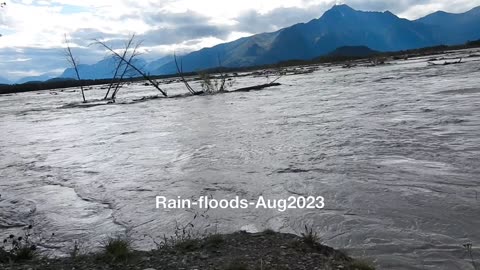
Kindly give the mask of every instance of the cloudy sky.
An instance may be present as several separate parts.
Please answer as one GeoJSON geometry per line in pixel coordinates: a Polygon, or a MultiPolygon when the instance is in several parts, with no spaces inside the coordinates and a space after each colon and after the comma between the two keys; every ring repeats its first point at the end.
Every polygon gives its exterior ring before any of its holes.
{"type": "Polygon", "coordinates": [[[460,13],[480,5],[480,0],[396,0],[392,1],[362,0],[243,0],[236,1],[222,0],[42,0],[0,0],[8,3],[0,11],[0,76],[15,81],[20,78],[48,73],[54,75],[60,74],[67,65],[63,55],[64,33],[68,35],[75,53],[82,64],[90,64],[101,60],[106,54],[99,47],[89,46],[93,38],[103,38],[111,41],[114,46],[134,32],[144,41],[143,46],[144,58],[151,60],[170,54],[175,50],[186,52],[266,31],[273,31],[300,22],[305,22],[319,17],[328,9],[335,4],[345,3],[358,10],[382,11],[389,10],[401,17],[415,19],[438,10],[460,13]]]}

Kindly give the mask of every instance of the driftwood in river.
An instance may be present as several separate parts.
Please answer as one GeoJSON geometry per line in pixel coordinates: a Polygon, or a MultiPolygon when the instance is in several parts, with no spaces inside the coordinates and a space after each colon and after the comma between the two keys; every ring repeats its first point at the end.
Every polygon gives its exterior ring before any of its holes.
{"type": "Polygon", "coordinates": [[[226,91],[229,92],[246,92],[250,91],[261,90],[265,88],[276,86],[280,86],[282,84],[278,83],[277,83],[273,82],[275,83],[270,83],[259,85],[252,86],[243,88],[235,89],[236,90],[226,91]]]}
{"type": "Polygon", "coordinates": [[[439,64],[432,62],[431,63],[429,60],[428,65],[434,66],[441,65],[449,65],[458,64],[462,63],[462,58],[461,58],[457,61],[450,62],[446,61],[444,63],[440,64],[439,64]]]}
{"type": "MultiPolygon", "coordinates": [[[[166,97],[162,95],[145,96],[141,98],[137,99],[133,99],[132,101],[121,102],[116,104],[131,104],[143,102],[155,99],[174,98],[184,98],[196,96],[209,95],[213,95],[210,93],[206,93],[202,91],[196,91],[196,94],[188,93],[181,94],[175,95],[171,95],[166,97]]],[[[217,92],[216,94],[242,92],[256,91],[271,87],[278,86],[282,83],[271,82],[269,83],[236,89],[228,91],[217,92]]],[[[85,103],[81,104],[73,103],[65,105],[59,108],[82,108],[100,106],[110,104],[115,104],[110,101],[106,103],[104,99],[98,100],[93,100],[89,103],[85,103]]]]}
{"type": "MultiPolygon", "coordinates": [[[[269,83],[265,84],[246,87],[228,91],[219,92],[216,94],[225,93],[243,92],[256,91],[261,90],[267,88],[281,85],[280,83],[272,82],[274,83],[269,83]]],[[[167,97],[157,96],[159,95],[153,96],[146,96],[139,99],[135,99],[132,101],[136,102],[140,102],[154,99],[163,98],[181,98],[190,97],[198,95],[212,95],[204,92],[197,92],[197,93],[193,95],[189,93],[174,95],[172,95],[167,97]]]]}

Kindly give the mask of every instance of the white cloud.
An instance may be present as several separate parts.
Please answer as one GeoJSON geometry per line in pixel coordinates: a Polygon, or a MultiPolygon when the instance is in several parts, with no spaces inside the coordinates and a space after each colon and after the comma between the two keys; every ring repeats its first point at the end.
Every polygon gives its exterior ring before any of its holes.
{"type": "Polygon", "coordinates": [[[14,63],[15,62],[26,62],[32,60],[32,58],[18,58],[11,60],[7,60],[6,62],[14,63]]]}
{"type": "MultiPolygon", "coordinates": [[[[387,9],[403,17],[414,19],[440,9],[450,12],[462,12],[480,4],[480,0],[400,0],[396,1],[364,0],[247,0],[237,1],[215,0],[56,0],[6,0],[8,5],[0,11],[0,31],[3,35],[0,39],[0,55],[2,50],[14,53],[8,60],[0,60],[0,74],[6,66],[5,62],[17,59],[32,59],[28,61],[18,62],[16,74],[25,73],[31,74],[40,72],[46,67],[30,52],[42,49],[50,49],[50,62],[47,70],[60,69],[66,65],[60,56],[55,62],[55,54],[61,55],[65,32],[76,38],[72,39],[73,46],[83,49],[82,53],[86,53],[89,39],[96,37],[122,38],[131,33],[143,34],[154,33],[167,36],[143,36],[149,46],[144,48],[150,52],[147,57],[152,59],[169,53],[174,49],[188,51],[209,47],[222,42],[229,41],[261,31],[271,31],[297,22],[306,21],[320,17],[325,10],[337,3],[346,3],[357,9],[383,11],[387,9]],[[199,31],[185,31],[190,25],[199,31]],[[158,39],[165,42],[155,43],[158,39]]],[[[95,62],[102,52],[96,51],[90,56],[82,55],[84,64],[95,62]]],[[[91,47],[90,51],[97,50],[91,47]]],[[[8,69],[11,70],[11,61],[8,69]]]]}
{"type": "Polygon", "coordinates": [[[423,3],[415,4],[406,8],[404,11],[398,14],[401,17],[412,19],[416,19],[427,15],[433,12],[441,10],[453,13],[460,13],[465,12],[472,8],[480,5],[480,1],[476,0],[450,0],[446,1],[442,0],[440,1],[422,1],[423,3]]]}

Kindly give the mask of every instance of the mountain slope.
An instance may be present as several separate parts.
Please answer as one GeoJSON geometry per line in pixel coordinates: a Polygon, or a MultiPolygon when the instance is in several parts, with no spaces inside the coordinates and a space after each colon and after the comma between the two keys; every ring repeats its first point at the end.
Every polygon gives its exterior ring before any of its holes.
{"type": "Polygon", "coordinates": [[[328,56],[337,57],[365,57],[373,55],[374,55],[380,52],[372,50],[371,49],[365,46],[344,46],[336,49],[332,52],[328,54],[328,56]]]}
{"type": "MultiPolygon", "coordinates": [[[[419,22],[414,22],[399,18],[390,12],[369,12],[357,11],[346,5],[337,5],[323,14],[321,18],[313,20],[307,23],[301,23],[285,28],[273,33],[265,33],[208,48],[186,55],[183,59],[185,71],[193,71],[218,66],[217,57],[221,57],[223,65],[229,67],[239,67],[253,65],[269,64],[287,60],[298,59],[304,60],[327,54],[339,47],[346,46],[366,46],[378,51],[396,51],[436,45],[440,43],[435,37],[431,27],[419,22]]],[[[171,62],[152,72],[156,74],[166,74],[176,72],[171,62]]]]}
{"type": "MultiPolygon", "coordinates": [[[[261,57],[267,52],[270,45],[278,35],[278,31],[274,33],[266,33],[255,35],[250,37],[242,38],[232,42],[220,44],[211,48],[205,48],[188,54],[182,57],[178,57],[182,63],[184,72],[197,71],[200,69],[205,69],[217,67],[220,65],[227,67],[241,67],[262,64],[262,60],[261,57]]],[[[171,74],[176,73],[176,68],[174,62],[172,61],[152,71],[152,74],[160,75],[165,74],[171,74]]]]}
{"type": "MultiPolygon", "coordinates": [[[[92,65],[86,65],[82,64],[78,65],[79,74],[81,79],[100,79],[111,78],[114,76],[116,65],[117,67],[118,62],[114,57],[104,59],[99,62],[92,65]]],[[[63,78],[77,78],[74,68],[67,68],[60,77],[63,78]]],[[[134,65],[141,69],[142,69],[148,64],[145,60],[138,58],[133,61],[134,65]]],[[[129,74],[125,77],[136,77],[141,76],[135,72],[133,73],[129,72],[129,74]]],[[[124,65],[121,66],[124,67],[124,65]]],[[[123,69],[120,70],[123,71],[123,69]]]]}
{"type": "MultiPolygon", "coordinates": [[[[192,72],[217,67],[221,65],[225,67],[242,67],[269,64],[290,60],[306,60],[325,55],[341,47],[364,46],[376,51],[397,51],[439,45],[447,45],[462,44],[470,40],[480,40],[480,6],[462,14],[454,14],[442,12],[437,12],[414,21],[400,18],[388,11],[384,12],[373,12],[357,11],[346,5],[336,5],[318,18],[306,23],[301,23],[270,33],[258,34],[190,53],[180,58],[185,72],[192,72]]],[[[93,65],[80,65],[80,73],[82,78],[88,79],[111,78],[116,64],[112,59],[105,59],[93,65]]],[[[155,75],[173,74],[177,71],[171,56],[167,56],[147,64],[144,60],[138,59],[137,66],[142,67],[148,72],[155,75]]],[[[67,69],[61,77],[75,77],[73,69],[67,69]]]]}
{"type": "Polygon", "coordinates": [[[435,45],[436,42],[430,28],[422,24],[409,21],[405,19],[401,19],[389,12],[367,12],[357,11],[345,5],[339,5],[326,12],[320,19],[314,20],[308,24],[305,32],[315,43],[316,51],[314,52],[318,55],[327,53],[339,47],[344,46],[362,45],[378,51],[395,51],[435,45]]]}
{"type": "Polygon", "coordinates": [[[433,28],[437,39],[443,41],[445,45],[452,45],[480,39],[480,6],[464,13],[458,14],[449,13],[441,11],[438,11],[415,21],[430,26],[433,28]]]}
{"type": "Polygon", "coordinates": [[[0,77],[0,84],[10,84],[11,82],[7,79],[3,77],[0,77]]]}
{"type": "Polygon", "coordinates": [[[44,74],[36,76],[31,76],[22,78],[14,83],[18,84],[21,84],[29,82],[40,82],[48,80],[52,78],[53,76],[49,74],[44,74]]]}

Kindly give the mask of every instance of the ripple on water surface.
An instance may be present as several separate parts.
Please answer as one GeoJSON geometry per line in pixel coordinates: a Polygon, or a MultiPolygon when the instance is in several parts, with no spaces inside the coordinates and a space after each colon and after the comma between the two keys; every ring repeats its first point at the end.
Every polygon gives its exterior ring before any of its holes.
{"type": "MultiPolygon", "coordinates": [[[[284,212],[268,209],[210,210],[197,226],[223,232],[243,229],[255,231],[271,228],[285,232],[302,233],[306,224],[315,228],[325,244],[346,249],[355,255],[375,258],[381,269],[473,269],[463,247],[465,243],[480,244],[480,178],[480,119],[478,115],[480,101],[478,59],[466,58],[462,65],[428,66],[424,57],[381,66],[351,68],[321,67],[313,73],[282,77],[280,86],[255,92],[171,99],[157,99],[136,103],[131,100],[156,94],[155,90],[136,83],[124,87],[117,103],[103,106],[81,107],[64,104],[77,104],[81,97],[73,89],[30,93],[0,96],[0,230],[10,232],[34,220],[39,230],[58,233],[54,245],[66,248],[74,238],[97,247],[105,235],[131,228],[136,247],[149,249],[153,244],[143,240],[145,234],[157,237],[172,233],[176,222],[188,222],[193,215],[183,210],[155,210],[155,196],[194,198],[203,195],[229,199],[237,195],[252,201],[261,195],[269,198],[284,199],[292,195],[325,196],[326,207],[322,210],[288,210],[284,212]]],[[[237,80],[239,87],[263,83],[263,78],[242,77],[237,80]]],[[[164,86],[173,94],[185,92],[183,84],[174,83],[164,86]]],[[[94,89],[86,92],[89,98],[101,98],[104,90],[94,89]]],[[[457,57],[469,52],[462,51],[449,57],[457,57]]],[[[473,256],[480,258],[476,248],[473,256]]]]}

